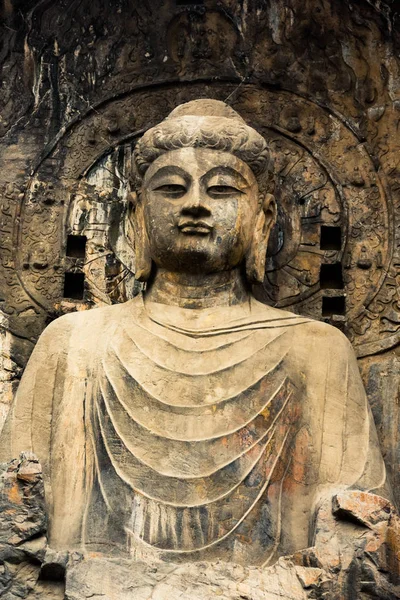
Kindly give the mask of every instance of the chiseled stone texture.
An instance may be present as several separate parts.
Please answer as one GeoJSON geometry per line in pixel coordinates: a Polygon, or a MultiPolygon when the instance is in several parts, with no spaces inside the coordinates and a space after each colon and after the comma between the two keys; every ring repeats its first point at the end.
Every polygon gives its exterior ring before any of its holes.
{"type": "Polygon", "coordinates": [[[40,573],[39,565],[44,559],[46,547],[46,530],[47,522],[44,499],[44,492],[41,468],[37,460],[31,455],[25,454],[3,467],[0,478],[0,596],[8,600],[13,600],[17,598],[26,598],[35,587],[40,573]]]}
{"type": "Polygon", "coordinates": [[[295,567],[286,561],[265,570],[258,568],[245,567],[231,563],[194,563],[181,565],[163,564],[149,565],[145,563],[119,560],[88,559],[68,568],[66,583],[66,600],[82,600],[104,595],[107,600],[165,600],[178,598],[182,600],[210,600],[216,598],[223,600],[300,600],[305,600],[309,597],[303,586],[311,587],[310,580],[317,580],[320,574],[320,569],[313,569],[308,581],[302,583],[302,575],[298,576],[295,567]]]}
{"type": "Polygon", "coordinates": [[[320,512],[316,529],[315,546],[290,557],[281,558],[271,567],[248,567],[231,563],[218,562],[214,563],[205,562],[176,565],[165,563],[148,564],[129,560],[82,556],[77,553],[71,555],[67,570],[66,585],[66,600],[80,600],[99,596],[107,600],[168,600],[173,597],[182,600],[212,600],[216,598],[224,600],[292,600],[323,599],[327,600],[380,598],[386,600],[397,600],[400,596],[400,521],[391,505],[380,497],[355,491],[337,495],[330,506],[324,507],[320,512]]]}

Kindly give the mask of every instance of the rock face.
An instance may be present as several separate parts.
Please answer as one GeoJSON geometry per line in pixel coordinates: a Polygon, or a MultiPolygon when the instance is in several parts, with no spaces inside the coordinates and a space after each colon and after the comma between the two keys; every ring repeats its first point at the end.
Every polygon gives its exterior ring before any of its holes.
{"type": "Polygon", "coordinates": [[[229,0],[76,1],[6,1],[0,8],[0,238],[0,430],[17,396],[0,441],[0,459],[11,460],[2,480],[4,495],[1,584],[9,597],[52,597],[161,595],[248,597],[394,598],[398,596],[398,518],[400,490],[399,378],[400,300],[400,212],[398,115],[400,106],[399,9],[392,0],[259,0],[255,3],[229,0]],[[376,434],[350,346],[338,328],[354,347],[376,426],[376,434]],[[43,465],[43,477],[32,450],[43,465]]]}
{"type": "Polygon", "coordinates": [[[40,580],[41,576],[41,566],[45,561],[48,553],[46,536],[47,528],[47,519],[45,505],[43,480],[41,466],[33,455],[25,453],[7,465],[2,465],[0,478],[0,596],[6,600],[15,600],[19,598],[46,598],[48,593],[50,598],[62,598],[63,584],[56,584],[40,580]],[[60,595],[56,595],[57,588],[61,588],[60,595]]]}

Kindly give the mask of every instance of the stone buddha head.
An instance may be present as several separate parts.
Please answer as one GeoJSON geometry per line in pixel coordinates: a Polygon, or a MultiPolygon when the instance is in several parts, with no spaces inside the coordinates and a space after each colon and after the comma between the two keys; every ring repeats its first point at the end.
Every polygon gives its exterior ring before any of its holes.
{"type": "Polygon", "coordinates": [[[166,119],[145,133],[137,145],[134,156],[134,170],[129,217],[133,232],[136,260],[136,278],[141,281],[149,280],[153,268],[162,268],[169,271],[206,274],[227,271],[243,266],[246,279],[250,283],[263,282],[269,233],[276,219],[276,203],[270,191],[271,183],[270,157],[265,139],[245,123],[238,113],[220,100],[195,100],[174,109],[166,119]]]}

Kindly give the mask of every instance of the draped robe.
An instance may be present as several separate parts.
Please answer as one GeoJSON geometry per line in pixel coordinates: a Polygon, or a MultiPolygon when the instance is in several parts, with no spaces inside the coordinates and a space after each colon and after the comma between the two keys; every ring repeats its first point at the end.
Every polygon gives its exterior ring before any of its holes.
{"type": "Polygon", "coordinates": [[[385,494],[385,469],[353,351],[345,337],[331,326],[262,305],[254,300],[239,306],[192,310],[147,303],[140,296],[124,304],[64,316],[52,323],[42,335],[29,362],[2,437],[2,458],[17,457],[20,451],[32,450],[42,462],[49,510],[50,544],[57,549],[80,549],[107,554],[176,561],[220,559],[255,565],[269,565],[280,556],[305,548],[312,543],[314,515],[321,501],[348,487],[385,494]]]}

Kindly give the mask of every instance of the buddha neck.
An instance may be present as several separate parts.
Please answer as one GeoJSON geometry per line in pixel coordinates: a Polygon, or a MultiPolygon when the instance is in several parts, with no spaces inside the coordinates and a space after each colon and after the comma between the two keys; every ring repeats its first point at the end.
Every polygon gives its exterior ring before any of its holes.
{"type": "Polygon", "coordinates": [[[250,294],[247,284],[240,269],[236,269],[208,274],[197,274],[172,272],[159,268],[156,272],[153,279],[148,283],[145,295],[145,301],[158,303],[192,309],[199,309],[220,306],[227,306],[238,305],[248,301],[250,294]]]}

